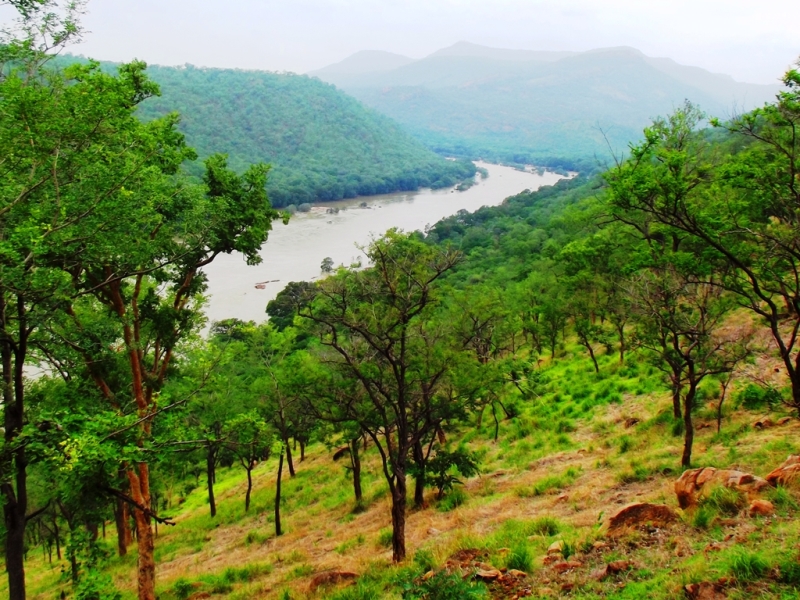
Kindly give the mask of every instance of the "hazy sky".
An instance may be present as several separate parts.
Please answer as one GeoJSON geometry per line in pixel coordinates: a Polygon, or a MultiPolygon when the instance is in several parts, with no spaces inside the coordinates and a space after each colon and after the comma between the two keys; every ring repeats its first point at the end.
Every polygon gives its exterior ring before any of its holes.
{"type": "Polygon", "coordinates": [[[84,23],[90,34],[72,51],[101,59],[126,60],[136,57],[155,63],[250,68],[304,72],[336,62],[359,50],[378,49],[418,58],[461,40],[497,47],[539,50],[587,50],[593,48],[626,45],[635,47],[652,56],[668,56],[680,62],[730,74],[740,81],[772,83],[800,56],[800,0],[331,0],[90,0],[84,23]]]}

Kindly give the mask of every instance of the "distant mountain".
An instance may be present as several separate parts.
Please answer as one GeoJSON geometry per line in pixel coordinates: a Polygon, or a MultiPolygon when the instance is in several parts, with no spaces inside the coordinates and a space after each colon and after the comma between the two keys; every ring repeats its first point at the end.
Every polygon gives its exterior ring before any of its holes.
{"type": "Polygon", "coordinates": [[[313,72],[318,78],[336,85],[368,105],[396,120],[417,138],[439,153],[565,165],[610,158],[609,144],[617,153],[641,136],[642,129],[656,116],[665,115],[688,99],[712,115],[723,117],[773,100],[780,86],[748,84],[695,67],[685,66],[665,58],[653,58],[629,47],[600,49],[587,52],[540,52],[498,49],[461,42],[422,59],[395,66],[384,63],[382,68],[362,73],[338,73],[333,66],[313,72]]]}
{"type": "Polygon", "coordinates": [[[162,96],[145,102],[139,110],[145,120],[175,110],[182,114],[181,128],[202,158],[213,152],[229,153],[231,167],[240,169],[253,162],[267,162],[274,165],[269,177],[268,189],[273,205],[280,206],[429,187],[444,187],[455,184],[476,173],[472,163],[449,161],[426,148],[390,119],[365,106],[331,85],[306,76],[252,71],[196,68],[191,66],[177,68],[152,66],[147,72],[161,86],[162,96]]]}

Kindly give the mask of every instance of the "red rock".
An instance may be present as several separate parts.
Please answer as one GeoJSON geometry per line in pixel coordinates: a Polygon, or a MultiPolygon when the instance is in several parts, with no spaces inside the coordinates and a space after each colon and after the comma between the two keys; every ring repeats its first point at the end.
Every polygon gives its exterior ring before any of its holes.
{"type": "Polygon", "coordinates": [[[480,569],[475,573],[475,577],[483,581],[493,581],[502,578],[502,574],[499,570],[495,569],[488,570],[480,569]]]}
{"type": "Polygon", "coordinates": [[[758,429],[765,429],[770,428],[775,426],[775,423],[768,417],[760,419],[753,423],[753,428],[758,429]]]}
{"type": "Polygon", "coordinates": [[[506,574],[507,577],[522,578],[528,577],[526,572],[518,570],[514,569],[510,569],[506,574]]]}
{"type": "Polygon", "coordinates": [[[789,423],[793,420],[793,418],[788,416],[782,418],[777,421],[777,426],[781,426],[785,425],[789,423]]]}
{"type": "Polygon", "coordinates": [[[590,574],[590,578],[597,580],[602,580],[613,575],[621,573],[630,569],[634,565],[629,561],[623,561],[615,561],[595,570],[590,574]]]}
{"type": "Polygon", "coordinates": [[[722,486],[736,490],[750,497],[759,493],[769,485],[766,480],[748,473],[734,470],[724,470],[708,467],[709,468],[694,469],[685,471],[675,483],[674,488],[680,507],[684,509],[696,504],[703,493],[703,489],[709,490],[717,486],[722,486]]]}
{"type": "Polygon", "coordinates": [[[770,502],[766,500],[756,499],[750,505],[749,510],[749,514],[751,517],[760,516],[768,516],[774,514],[775,510],[774,505],[770,502]]]}
{"type": "Polygon", "coordinates": [[[794,480],[800,476],[800,455],[790,455],[785,462],[766,476],[766,481],[773,486],[787,486],[794,480]]]}
{"type": "Polygon", "coordinates": [[[543,559],[543,565],[549,565],[563,560],[563,556],[559,553],[556,553],[547,555],[543,559]]]}
{"type": "Polygon", "coordinates": [[[670,508],[664,505],[651,504],[645,503],[634,503],[626,506],[620,509],[610,517],[607,523],[607,535],[613,536],[623,532],[629,528],[636,527],[647,524],[651,524],[657,527],[662,527],[676,520],[678,515],[670,508]]]}
{"type": "Polygon", "coordinates": [[[310,585],[310,589],[312,592],[323,586],[334,585],[346,581],[351,581],[357,579],[358,577],[357,573],[342,571],[327,571],[315,575],[311,581],[310,585]]]}
{"type": "Polygon", "coordinates": [[[578,561],[561,561],[563,562],[558,562],[552,565],[552,568],[559,573],[563,573],[573,569],[582,567],[584,565],[578,561]]]}
{"type": "Polygon", "coordinates": [[[684,589],[687,597],[692,600],[724,600],[728,596],[719,588],[721,587],[709,582],[704,582],[686,585],[684,589]]]}

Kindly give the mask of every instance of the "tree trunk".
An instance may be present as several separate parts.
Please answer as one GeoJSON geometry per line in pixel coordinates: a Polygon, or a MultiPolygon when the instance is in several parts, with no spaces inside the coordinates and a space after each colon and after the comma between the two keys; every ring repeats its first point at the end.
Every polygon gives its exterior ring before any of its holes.
{"type": "Polygon", "coordinates": [[[588,351],[594,366],[596,373],[599,373],[599,366],[595,356],[595,354],[592,347],[590,343],[586,343],[585,345],[588,351]]]}
{"type": "Polygon", "coordinates": [[[303,462],[305,459],[305,447],[306,445],[304,440],[300,438],[299,442],[300,448],[300,462],[303,462]]]}
{"type": "Polygon", "coordinates": [[[281,448],[276,484],[275,507],[274,506],[275,518],[275,524],[276,538],[282,535],[280,516],[281,486],[281,481],[284,457],[284,450],[281,448]]]}
{"type": "MultiPolygon", "coordinates": [[[[5,558],[8,581],[9,600],[25,600],[26,595],[24,566],[26,517],[28,500],[27,487],[27,459],[24,446],[17,448],[11,452],[11,478],[15,482],[6,481],[0,487],[5,498],[3,510],[6,531],[5,548],[5,558]]],[[[5,440],[9,447],[14,447],[16,439],[20,434],[24,425],[24,363],[27,352],[27,336],[25,316],[25,308],[22,298],[17,297],[17,312],[19,335],[16,349],[12,348],[10,340],[6,339],[2,344],[2,373],[5,440]]],[[[0,331],[9,336],[4,290],[0,289],[0,331]]]]}
{"type": "Polygon", "coordinates": [[[293,463],[291,451],[288,438],[285,440],[286,454],[286,461],[289,471],[290,477],[294,477],[296,475],[293,463]]]}
{"type": "Polygon", "coordinates": [[[415,508],[419,509],[423,508],[425,503],[424,498],[425,476],[425,459],[422,445],[419,441],[414,444],[412,452],[416,468],[415,483],[414,502],[415,508]]]}
{"type": "Polygon", "coordinates": [[[398,465],[395,465],[395,469],[396,481],[392,490],[392,506],[391,510],[393,531],[392,536],[393,562],[398,563],[404,561],[406,556],[405,535],[406,490],[405,469],[398,465]]]}
{"type": "MultiPolygon", "coordinates": [[[[149,514],[138,508],[133,508],[133,513],[137,535],[138,562],[137,567],[138,600],[156,600],[155,583],[154,537],[149,514]]],[[[150,488],[149,467],[147,463],[140,463],[135,467],[127,470],[132,498],[138,505],[144,508],[150,508],[150,488]]]]}
{"type": "Polygon", "coordinates": [[[250,507],[252,484],[252,462],[251,465],[246,469],[247,473],[247,486],[245,502],[245,511],[248,512],[250,507]]]}
{"type": "Polygon", "coordinates": [[[692,411],[696,389],[695,385],[691,385],[684,400],[684,412],[683,416],[684,424],[684,445],[681,465],[685,468],[691,468],[691,458],[694,433],[692,419],[692,411]]]}
{"type": "Polygon", "coordinates": [[[128,505],[123,499],[117,499],[114,508],[114,514],[117,532],[118,556],[125,556],[127,553],[127,548],[132,544],[130,524],[130,515],[128,505]]]}
{"type": "Polygon", "coordinates": [[[673,414],[674,418],[678,419],[682,418],[681,401],[680,395],[681,387],[679,379],[677,381],[675,374],[672,377],[672,392],[673,414]]]}
{"type": "Polygon", "coordinates": [[[216,516],[216,505],[214,493],[215,471],[215,450],[210,446],[209,446],[206,458],[207,458],[207,481],[208,497],[210,509],[210,514],[212,518],[216,516]]]}
{"type": "Polygon", "coordinates": [[[361,465],[359,453],[359,438],[356,438],[350,441],[350,452],[355,500],[358,505],[362,502],[361,473],[361,465]]]}

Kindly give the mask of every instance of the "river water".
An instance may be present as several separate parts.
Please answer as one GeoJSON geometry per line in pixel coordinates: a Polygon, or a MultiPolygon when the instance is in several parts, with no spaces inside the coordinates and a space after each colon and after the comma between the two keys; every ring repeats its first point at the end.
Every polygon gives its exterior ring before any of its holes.
{"type": "Polygon", "coordinates": [[[483,206],[498,206],[507,197],[557,182],[563,176],[548,172],[541,174],[520,171],[512,168],[483,163],[475,163],[489,171],[489,178],[476,177],[477,184],[462,193],[451,189],[404,192],[346,200],[315,205],[310,212],[294,214],[287,226],[277,222],[260,252],[263,262],[258,266],[248,266],[240,255],[222,255],[204,269],[209,279],[208,302],[205,310],[210,322],[232,317],[259,322],[266,320],[265,307],[290,281],[310,281],[321,277],[320,265],[324,258],[331,257],[335,265],[356,263],[363,255],[357,246],[367,244],[373,236],[378,236],[393,227],[408,231],[421,230],[462,209],[472,212],[483,206]],[[332,208],[341,209],[335,214],[327,213],[332,208]]]}

